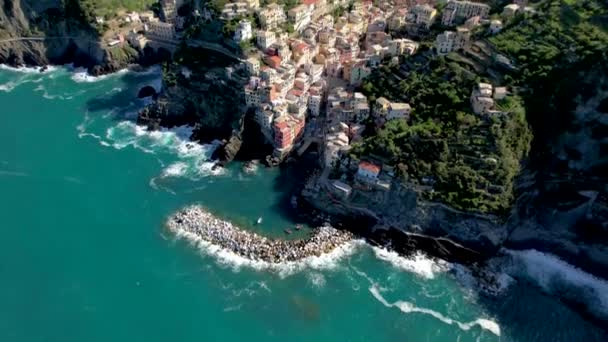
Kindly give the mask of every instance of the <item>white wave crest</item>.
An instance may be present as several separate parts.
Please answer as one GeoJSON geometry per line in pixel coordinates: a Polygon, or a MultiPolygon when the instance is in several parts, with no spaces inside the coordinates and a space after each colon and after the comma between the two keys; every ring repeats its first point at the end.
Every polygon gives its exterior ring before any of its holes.
{"type": "Polygon", "coordinates": [[[382,295],[380,290],[376,284],[373,284],[369,289],[373,296],[386,307],[395,307],[405,313],[419,313],[429,315],[449,325],[456,325],[462,330],[467,331],[476,326],[491,332],[497,336],[501,336],[501,330],[499,325],[495,321],[484,318],[479,318],[473,321],[464,323],[445,316],[438,312],[430,309],[417,307],[415,304],[405,301],[398,301],[394,303],[389,303],[382,295]]]}
{"type": "Polygon", "coordinates": [[[438,274],[448,270],[447,264],[445,261],[432,259],[420,252],[418,252],[414,255],[410,257],[405,257],[400,255],[396,252],[387,250],[387,249],[374,246],[372,248],[377,258],[378,258],[389,263],[396,268],[409,272],[414,273],[419,276],[428,279],[433,279],[438,274]]]}
{"type": "Polygon", "coordinates": [[[504,251],[512,257],[512,263],[508,270],[517,276],[521,276],[530,280],[537,284],[548,293],[560,295],[569,300],[586,305],[590,311],[603,317],[608,319],[608,281],[600,279],[564,261],[553,255],[547,253],[543,253],[533,249],[520,251],[508,250],[504,251]]]}
{"type": "Polygon", "coordinates": [[[162,175],[164,177],[178,177],[182,176],[186,174],[189,165],[183,162],[177,162],[172,164],[163,170],[162,175]]]}
{"type": "Polygon", "coordinates": [[[9,66],[4,64],[0,64],[0,70],[4,70],[28,74],[43,74],[50,73],[57,70],[57,67],[53,66],[46,66],[46,68],[42,67],[17,67],[17,68],[9,66]]]}
{"type": "Polygon", "coordinates": [[[326,280],[323,274],[321,273],[315,272],[311,272],[307,274],[307,277],[309,281],[313,286],[317,288],[321,288],[325,286],[326,282],[326,280]]]}
{"type": "Polygon", "coordinates": [[[220,265],[230,268],[235,272],[245,267],[255,269],[261,271],[268,271],[276,273],[282,278],[287,277],[307,269],[318,270],[329,270],[338,268],[342,260],[353,254],[361,246],[366,243],[362,240],[355,240],[334,249],[332,252],[318,256],[312,256],[299,261],[277,263],[273,263],[257,260],[251,260],[236,254],[229,250],[213,244],[201,238],[197,235],[181,229],[175,232],[177,238],[186,240],[201,251],[201,253],[214,257],[220,265]]]}
{"type": "Polygon", "coordinates": [[[114,73],[110,74],[103,75],[97,76],[93,76],[89,74],[87,68],[74,68],[73,71],[72,80],[78,83],[92,83],[100,81],[106,79],[110,77],[127,73],[130,70],[126,69],[122,69],[114,73]]]}
{"type": "Polygon", "coordinates": [[[13,82],[6,82],[8,83],[0,84],[0,91],[7,92],[7,93],[12,91],[16,86],[17,85],[13,82]]]}

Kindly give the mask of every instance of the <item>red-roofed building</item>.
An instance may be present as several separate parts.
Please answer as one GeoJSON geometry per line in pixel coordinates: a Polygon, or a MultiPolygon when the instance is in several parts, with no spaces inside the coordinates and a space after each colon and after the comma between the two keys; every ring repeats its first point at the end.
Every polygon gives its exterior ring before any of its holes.
{"type": "Polygon", "coordinates": [[[274,137],[275,147],[279,149],[283,149],[288,147],[292,145],[294,138],[294,133],[287,120],[284,119],[279,121],[275,121],[274,128],[274,137]]]}
{"type": "Polygon", "coordinates": [[[381,167],[372,163],[364,161],[361,161],[358,167],[357,176],[357,177],[362,180],[367,181],[373,181],[378,179],[379,174],[381,170],[381,167]]]}
{"type": "Polygon", "coordinates": [[[278,69],[280,67],[281,63],[281,59],[280,57],[275,55],[276,56],[265,56],[264,58],[264,62],[274,69],[278,69]]]}

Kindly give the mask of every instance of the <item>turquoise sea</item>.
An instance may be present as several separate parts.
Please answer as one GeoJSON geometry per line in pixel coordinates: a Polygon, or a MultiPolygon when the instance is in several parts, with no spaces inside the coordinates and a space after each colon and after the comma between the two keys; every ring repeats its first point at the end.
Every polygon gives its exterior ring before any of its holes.
{"type": "Polygon", "coordinates": [[[606,283],[549,256],[531,251],[517,255],[530,275],[530,281],[505,281],[506,288],[496,297],[479,295],[475,283],[463,267],[429,259],[422,254],[407,258],[357,242],[328,256],[274,268],[248,263],[220,250],[176,238],[162,228],[165,218],[177,209],[196,202],[206,206],[224,218],[267,235],[282,236],[282,229],[295,224],[282,208],[291,190],[280,170],[260,168],[255,175],[244,174],[237,163],[222,171],[213,171],[207,159],[214,147],[187,143],[188,127],[161,132],[148,132],[132,123],[135,113],[144,103],[135,96],[142,85],[161,87],[157,68],[144,73],[125,72],[95,79],[78,70],[58,68],[43,73],[3,68],[0,76],[0,342],[59,341],[301,341],[607,341],[606,332],[545,291],[548,279],[566,278],[596,291],[597,306],[606,305],[606,283]],[[257,217],[263,217],[262,225],[253,225],[257,217]]]}

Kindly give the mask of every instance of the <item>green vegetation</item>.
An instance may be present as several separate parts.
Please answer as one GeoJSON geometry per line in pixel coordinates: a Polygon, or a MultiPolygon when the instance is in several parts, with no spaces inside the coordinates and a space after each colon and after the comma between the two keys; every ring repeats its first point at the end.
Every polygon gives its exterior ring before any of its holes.
{"type": "Polygon", "coordinates": [[[528,111],[535,114],[527,118],[534,128],[536,136],[543,135],[543,140],[567,128],[571,121],[570,113],[577,104],[573,101],[578,95],[588,96],[593,85],[586,88],[582,86],[585,81],[585,75],[594,73],[595,68],[608,65],[608,3],[600,0],[566,2],[557,0],[546,0],[538,7],[539,15],[520,16],[507,25],[506,29],[498,35],[490,38],[490,42],[502,53],[510,57],[519,70],[505,77],[513,83],[526,88],[529,92],[525,99],[528,111]],[[548,119],[553,124],[549,126],[545,125],[548,119]]]}
{"type": "Polygon", "coordinates": [[[500,213],[508,209],[512,196],[512,180],[519,170],[519,161],[528,153],[531,137],[525,118],[525,113],[521,99],[517,97],[508,97],[499,107],[509,114],[490,117],[474,115],[469,102],[469,96],[476,82],[481,81],[475,74],[454,63],[441,58],[430,60],[422,58],[410,64],[411,70],[404,71],[398,67],[383,67],[363,83],[362,91],[373,100],[383,95],[393,101],[409,102],[414,110],[411,123],[401,120],[394,120],[353,148],[353,153],[359,157],[373,155],[393,166],[403,181],[418,184],[434,184],[434,191],[425,191],[427,198],[444,202],[458,209],[500,213]]]}
{"type": "Polygon", "coordinates": [[[118,46],[110,48],[108,51],[112,60],[117,62],[124,63],[131,63],[138,58],[139,54],[136,50],[129,46],[130,45],[125,44],[124,46],[118,46]]]}
{"type": "Polygon", "coordinates": [[[352,152],[359,157],[376,156],[390,164],[405,181],[417,184],[433,184],[433,191],[423,192],[429,199],[443,202],[459,209],[498,213],[506,213],[513,199],[513,181],[520,168],[520,162],[528,153],[532,138],[528,122],[534,127],[535,136],[541,147],[548,137],[564,130],[572,122],[571,112],[576,105],[574,99],[592,95],[595,85],[586,78],[594,73],[593,69],[608,66],[608,5],[602,1],[574,1],[546,0],[539,3],[536,14],[522,14],[511,20],[500,34],[488,39],[495,53],[508,57],[516,67],[511,71],[494,66],[495,70],[503,70],[498,78],[503,80],[502,85],[514,89],[519,96],[510,96],[497,103],[497,108],[509,115],[490,117],[472,115],[468,97],[475,83],[484,79],[484,67],[457,54],[435,59],[427,58],[421,53],[396,68],[383,67],[369,77],[362,87],[364,92],[373,99],[382,96],[394,101],[410,102],[414,111],[411,122],[393,121],[355,147],[352,152]]]}
{"type": "Polygon", "coordinates": [[[77,16],[82,16],[86,21],[90,23],[94,22],[96,16],[106,16],[111,17],[121,10],[134,11],[141,11],[149,9],[154,4],[158,2],[157,0],[63,0],[66,10],[71,9],[73,14],[77,16]],[[74,11],[80,12],[75,14],[74,11]]]}

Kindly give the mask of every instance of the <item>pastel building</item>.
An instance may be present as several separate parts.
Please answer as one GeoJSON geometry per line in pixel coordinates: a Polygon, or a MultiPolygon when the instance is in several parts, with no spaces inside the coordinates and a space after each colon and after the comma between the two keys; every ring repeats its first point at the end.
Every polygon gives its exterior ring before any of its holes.
{"type": "Polygon", "coordinates": [[[252,39],[253,37],[252,26],[250,21],[246,20],[241,20],[238,25],[235,32],[234,36],[234,40],[238,42],[248,41],[252,39]]]}
{"type": "Polygon", "coordinates": [[[443,26],[451,26],[461,21],[464,21],[470,18],[477,16],[481,18],[486,18],[489,14],[490,10],[490,6],[486,4],[477,2],[467,1],[449,0],[443,12],[442,21],[443,26]]]}
{"type": "Polygon", "coordinates": [[[274,3],[267,6],[258,12],[258,17],[259,17],[262,28],[266,30],[271,29],[277,28],[281,24],[287,20],[283,6],[274,3]]]}
{"type": "Polygon", "coordinates": [[[381,170],[381,167],[373,163],[365,161],[359,163],[357,172],[356,176],[358,180],[366,182],[372,182],[377,180],[381,170]]]}

